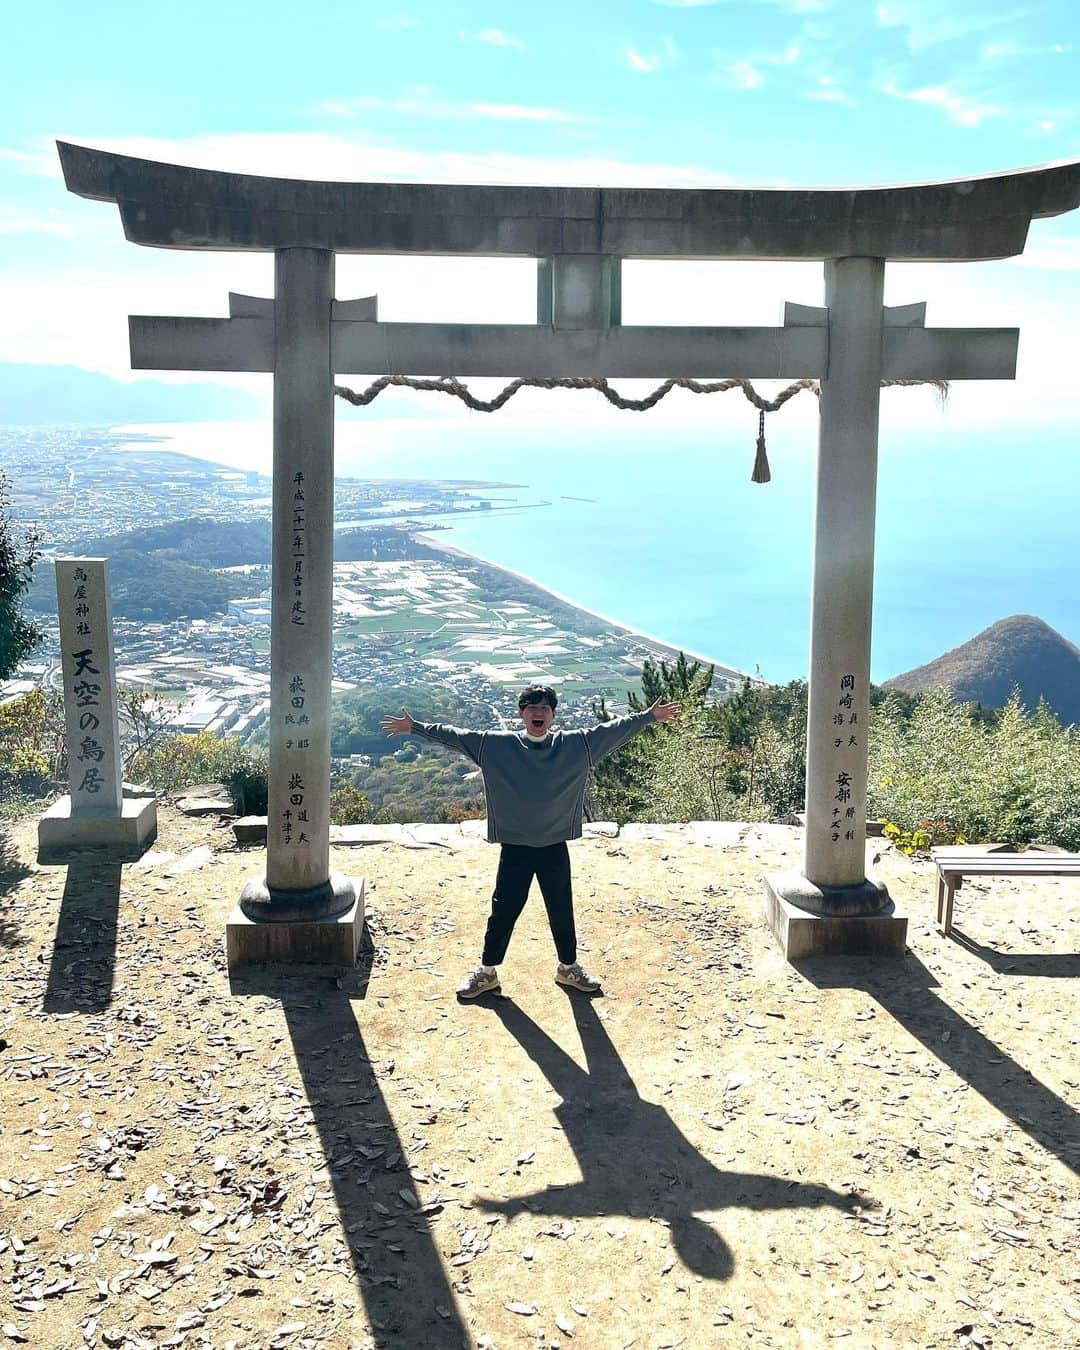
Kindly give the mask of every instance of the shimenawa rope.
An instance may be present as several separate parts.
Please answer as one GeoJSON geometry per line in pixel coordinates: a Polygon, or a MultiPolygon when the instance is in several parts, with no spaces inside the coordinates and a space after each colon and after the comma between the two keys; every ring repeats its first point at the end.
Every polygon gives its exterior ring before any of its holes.
{"type": "MultiPolygon", "coordinates": [[[[442,393],[459,398],[470,409],[481,412],[499,411],[521,388],[560,389],[590,389],[598,391],[614,406],[622,410],[647,411],[654,407],[676,387],[698,394],[712,394],[737,389],[760,411],[752,482],[769,482],[771,477],[765,446],[765,414],[777,411],[796,394],[808,389],[820,395],[820,382],[813,379],[802,379],[787,386],[772,400],[763,398],[748,380],[735,377],[707,383],[684,377],[666,379],[643,399],[624,398],[603,378],[581,377],[521,377],[511,381],[491,400],[478,399],[457,377],[421,378],[397,374],[380,376],[360,392],[341,385],[334,385],[334,394],[356,406],[367,406],[387,387],[406,387],[421,391],[442,393]]],[[[882,387],[930,384],[937,388],[942,399],[947,396],[948,384],[944,380],[882,380],[882,387]]]]}

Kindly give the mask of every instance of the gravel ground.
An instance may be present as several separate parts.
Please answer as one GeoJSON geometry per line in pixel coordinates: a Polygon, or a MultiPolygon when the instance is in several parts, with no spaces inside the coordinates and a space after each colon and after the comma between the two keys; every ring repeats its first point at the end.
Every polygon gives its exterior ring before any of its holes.
{"type": "Polygon", "coordinates": [[[262,854],[236,848],[227,825],[162,808],[155,852],[124,868],[87,857],[67,867],[36,867],[34,820],[15,825],[0,888],[3,995],[0,1016],[0,1345],[147,1347],[560,1347],[865,1346],[1066,1346],[1080,1343],[1078,1044],[1075,977],[1080,971],[1080,885],[1063,881],[967,883],[958,897],[956,941],[933,930],[933,869],[885,848],[874,866],[911,918],[909,955],[901,962],[785,964],[762,920],[760,874],[799,863],[799,831],[782,826],[635,827],[573,846],[581,960],[605,980],[604,998],[576,996],[553,984],[554,954],[538,896],[526,908],[502,971],[503,996],[461,1006],[453,989],[478,956],[496,852],[454,827],[395,831],[391,842],[334,849],[334,869],[366,877],[370,948],[355,972],[267,968],[228,979],[224,919],[262,854]]]}

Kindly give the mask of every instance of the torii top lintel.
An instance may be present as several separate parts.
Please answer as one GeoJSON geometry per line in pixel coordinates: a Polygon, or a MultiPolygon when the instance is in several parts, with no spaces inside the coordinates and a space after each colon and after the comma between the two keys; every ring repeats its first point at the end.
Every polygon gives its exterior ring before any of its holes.
{"type": "Polygon", "coordinates": [[[994,259],[1022,253],[1031,219],[1063,214],[1080,206],[1080,162],[1068,162],[966,180],[861,189],[761,188],[662,189],[483,186],[327,182],[277,178],[183,167],[57,142],[67,188],[80,196],[118,203],[126,238],[135,243],[167,248],[266,251],[290,247],[312,247],[348,253],[515,256],[608,255],[630,258],[823,259],[851,256],[930,261],[994,259]]]}

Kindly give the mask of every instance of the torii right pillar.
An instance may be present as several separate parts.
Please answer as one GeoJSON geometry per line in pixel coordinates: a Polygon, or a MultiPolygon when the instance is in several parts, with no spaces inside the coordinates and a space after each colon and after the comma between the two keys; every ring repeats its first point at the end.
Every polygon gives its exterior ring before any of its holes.
{"type": "Polygon", "coordinates": [[[829,346],[828,371],[820,386],[820,415],[808,695],[805,856],[803,872],[765,878],[767,920],[789,961],[828,955],[902,956],[906,950],[907,918],[898,913],[886,887],[865,874],[867,753],[879,408],[886,312],[883,306],[884,258],[844,257],[824,263],[829,346]]]}

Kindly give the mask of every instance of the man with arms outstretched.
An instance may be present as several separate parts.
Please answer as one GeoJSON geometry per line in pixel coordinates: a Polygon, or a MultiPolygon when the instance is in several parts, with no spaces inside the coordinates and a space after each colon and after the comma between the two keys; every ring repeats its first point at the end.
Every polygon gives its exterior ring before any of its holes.
{"type": "Polygon", "coordinates": [[[556,982],[589,993],[600,992],[600,981],[588,974],[577,961],[568,840],[581,838],[584,796],[591,766],[656,721],[669,721],[681,711],[679,703],[657,701],[648,709],[583,730],[551,730],[558,699],[552,688],[532,684],[518,696],[522,731],[470,731],[442,724],[415,721],[404,708],[400,716],[384,716],[380,726],[390,737],[413,734],[438,741],[468,756],[482,771],[487,801],[488,841],[501,844],[500,859],[480,965],[457,990],[465,1000],[501,990],[497,968],[504,958],[515,923],[523,909],[534,877],[539,881],[559,961],[555,975],[556,982]]]}

